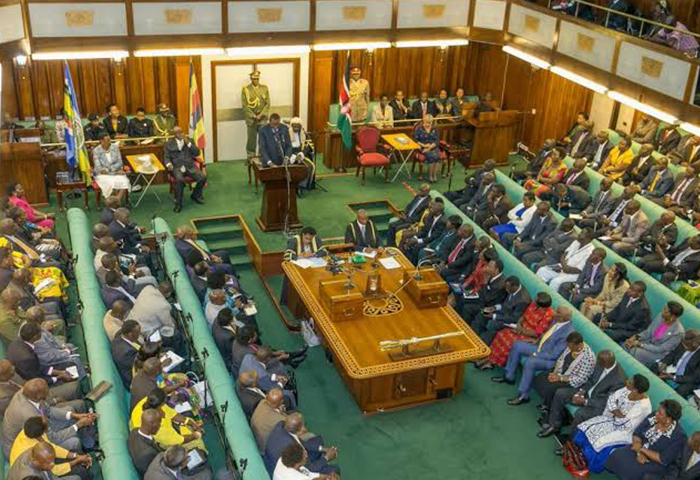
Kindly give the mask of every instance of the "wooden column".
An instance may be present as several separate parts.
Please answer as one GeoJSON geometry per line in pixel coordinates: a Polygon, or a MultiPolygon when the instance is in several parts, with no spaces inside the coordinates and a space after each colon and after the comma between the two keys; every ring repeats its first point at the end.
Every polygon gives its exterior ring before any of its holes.
{"type": "Polygon", "coordinates": [[[174,62],[175,100],[174,111],[179,125],[186,134],[189,130],[189,80],[190,64],[189,59],[182,57],[178,57],[174,62]]]}

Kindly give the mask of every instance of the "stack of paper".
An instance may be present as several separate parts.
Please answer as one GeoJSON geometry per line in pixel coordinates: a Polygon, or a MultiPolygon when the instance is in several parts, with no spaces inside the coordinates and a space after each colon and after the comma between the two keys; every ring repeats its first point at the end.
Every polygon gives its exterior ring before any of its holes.
{"type": "Polygon", "coordinates": [[[394,269],[401,268],[402,266],[395,258],[391,257],[386,257],[388,258],[383,258],[378,261],[385,267],[383,268],[385,268],[389,270],[394,269]]]}
{"type": "Polygon", "coordinates": [[[174,368],[176,367],[184,361],[184,358],[178,355],[172,351],[166,351],[160,358],[161,362],[167,359],[171,359],[171,363],[167,366],[163,366],[163,371],[166,373],[170,372],[174,368]]]}
{"type": "Polygon", "coordinates": [[[324,267],[328,264],[324,259],[317,257],[310,258],[305,258],[294,260],[290,262],[304,269],[309,268],[315,268],[324,267]]]}

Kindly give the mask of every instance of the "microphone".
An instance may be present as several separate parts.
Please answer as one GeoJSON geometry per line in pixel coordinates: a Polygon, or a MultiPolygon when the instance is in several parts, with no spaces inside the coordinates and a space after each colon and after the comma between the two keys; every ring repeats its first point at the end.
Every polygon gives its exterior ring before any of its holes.
{"type": "Polygon", "coordinates": [[[413,278],[416,282],[422,280],[421,270],[420,270],[422,266],[432,261],[432,258],[426,258],[424,259],[418,263],[416,271],[413,278]]]}

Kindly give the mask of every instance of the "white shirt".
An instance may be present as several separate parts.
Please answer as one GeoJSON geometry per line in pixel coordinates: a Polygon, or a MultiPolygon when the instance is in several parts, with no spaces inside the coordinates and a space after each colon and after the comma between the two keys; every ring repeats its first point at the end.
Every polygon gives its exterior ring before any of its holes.
{"type": "Polygon", "coordinates": [[[592,253],[595,247],[593,243],[591,242],[582,247],[576,239],[565,251],[565,259],[567,264],[571,267],[583,270],[586,262],[592,253]]]}
{"type": "Polygon", "coordinates": [[[610,368],[604,369],[599,378],[597,382],[588,390],[587,395],[589,399],[592,395],[594,390],[606,376],[616,368],[616,362],[615,365],[614,363],[610,368]]]}
{"type": "Polygon", "coordinates": [[[524,211],[519,219],[516,215],[517,212],[525,207],[523,203],[521,203],[509,211],[508,216],[511,224],[515,226],[517,232],[521,233],[531,220],[536,210],[536,205],[533,205],[524,211]]]}
{"type": "Polygon", "coordinates": [[[176,138],[176,143],[179,151],[181,151],[183,149],[184,145],[184,140],[180,140],[176,138]]]}
{"type": "Polygon", "coordinates": [[[685,470],[688,470],[695,466],[700,460],[700,454],[696,452],[694,452],[689,460],[687,466],[686,464],[685,470]]]}
{"type": "MultiPolygon", "coordinates": [[[[681,265],[684,260],[689,256],[697,252],[697,250],[693,250],[692,248],[686,248],[686,249],[677,255],[675,259],[671,262],[672,264],[673,265],[677,267],[681,265]]],[[[663,263],[665,265],[669,263],[669,260],[666,258],[663,263]]]]}
{"type": "Polygon", "coordinates": [[[305,480],[318,478],[320,474],[312,472],[302,466],[299,470],[285,466],[280,458],[277,463],[273,475],[273,480],[305,480]]]}

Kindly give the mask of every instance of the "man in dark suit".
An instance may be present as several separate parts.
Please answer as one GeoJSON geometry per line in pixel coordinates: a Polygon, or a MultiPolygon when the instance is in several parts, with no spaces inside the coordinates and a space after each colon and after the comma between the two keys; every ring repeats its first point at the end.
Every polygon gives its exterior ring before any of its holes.
{"type": "Polygon", "coordinates": [[[694,390],[700,387],[700,332],[691,329],[686,331],[680,344],[671,352],[658,362],[651,366],[652,372],[656,374],[665,381],[670,382],[678,394],[687,399],[692,394],[694,390]]]}
{"type": "Polygon", "coordinates": [[[502,305],[507,297],[508,293],[506,289],[506,284],[503,272],[504,265],[502,260],[496,259],[487,265],[485,274],[489,279],[485,285],[479,290],[477,298],[465,298],[456,308],[464,320],[470,325],[475,321],[480,313],[488,315],[494,313],[497,305],[502,305]]]}
{"type": "Polygon", "coordinates": [[[207,180],[206,175],[196,166],[197,158],[201,154],[200,150],[184,133],[180,127],[175,127],[173,131],[174,137],[167,141],[164,147],[164,154],[165,166],[172,175],[175,181],[175,203],[174,212],[179,213],[182,209],[183,192],[185,185],[185,177],[189,177],[197,183],[190,197],[195,203],[204,204],[203,194],[203,190],[207,180]]]}
{"type": "Polygon", "coordinates": [[[121,252],[125,254],[129,254],[138,255],[150,253],[150,248],[144,244],[140,228],[131,222],[131,215],[129,210],[125,208],[118,208],[115,212],[114,219],[109,225],[110,235],[116,243],[121,252]]]}
{"type": "Polygon", "coordinates": [[[181,445],[172,445],[167,448],[165,452],[159,453],[152,461],[142,480],[212,480],[213,474],[210,467],[205,464],[197,468],[195,472],[188,474],[186,469],[189,459],[188,452],[186,448],[181,445]]]}
{"type": "Polygon", "coordinates": [[[640,185],[641,191],[641,195],[649,199],[662,199],[670,190],[674,184],[674,178],[673,174],[668,168],[668,158],[662,157],[656,161],[656,166],[653,167],[640,185]]]}
{"type": "Polygon", "coordinates": [[[115,196],[110,196],[104,199],[105,207],[101,213],[100,222],[101,223],[108,226],[111,224],[114,218],[116,211],[120,206],[119,199],[115,196]]]}
{"type": "MultiPolygon", "coordinates": [[[[144,363],[142,369],[137,372],[132,381],[131,387],[130,406],[130,411],[133,411],[134,407],[142,400],[148,396],[154,389],[159,388],[158,382],[160,377],[163,373],[162,364],[158,357],[153,357],[147,359],[144,363]]],[[[166,386],[162,389],[169,395],[185,383],[177,385],[166,386]]]]}
{"type": "MultiPolygon", "coordinates": [[[[102,120],[106,131],[111,138],[126,138],[128,135],[128,121],[126,117],[121,115],[119,108],[116,104],[109,104],[106,109],[107,116],[102,120]]],[[[60,116],[64,117],[65,113],[60,116]]]]}
{"type": "Polygon", "coordinates": [[[325,447],[323,438],[319,435],[308,438],[303,416],[299,413],[291,413],[284,421],[277,424],[273,429],[268,438],[263,458],[266,467],[271,476],[286,446],[295,442],[300,444],[306,450],[308,457],[305,466],[310,471],[324,475],[336,474],[340,473],[339,467],[328,463],[337,457],[338,452],[336,447],[325,447]]]}
{"type": "Polygon", "coordinates": [[[506,188],[502,185],[497,184],[492,187],[490,192],[487,197],[485,208],[477,211],[474,218],[477,224],[486,231],[489,231],[493,226],[509,222],[508,214],[514,205],[506,195],[506,188]]]}
{"type": "Polygon", "coordinates": [[[212,336],[222,357],[227,368],[230,370],[231,366],[232,355],[231,350],[236,335],[233,311],[229,308],[225,308],[220,310],[212,326],[212,336]]]}
{"type": "Polygon", "coordinates": [[[419,99],[412,104],[410,112],[410,118],[415,119],[421,119],[428,115],[437,116],[438,112],[434,101],[430,100],[428,92],[422,91],[420,95],[419,99]]]}
{"type": "Polygon", "coordinates": [[[615,196],[611,188],[614,182],[609,178],[606,177],[601,180],[599,188],[588,207],[581,212],[581,218],[578,222],[579,228],[589,228],[596,230],[595,226],[602,223],[602,219],[607,217],[615,209],[616,200],[615,196]]]}
{"type": "Polygon", "coordinates": [[[229,254],[224,250],[220,250],[213,252],[209,252],[197,243],[197,235],[191,227],[183,226],[177,229],[174,236],[176,249],[185,263],[191,266],[201,261],[206,262],[214,271],[222,271],[228,275],[236,275],[235,269],[231,264],[229,254]]]}
{"type": "Polygon", "coordinates": [[[695,169],[691,167],[687,167],[684,172],[677,175],[675,182],[667,194],[660,198],[650,198],[651,201],[665,208],[673,210],[676,214],[685,217],[688,210],[693,209],[693,203],[697,195],[697,188],[700,183],[695,169]]]}
{"type": "Polygon", "coordinates": [[[274,165],[281,166],[292,154],[292,147],[288,127],[280,122],[280,116],[276,113],[271,114],[269,123],[264,126],[260,129],[258,138],[261,161],[263,167],[269,167],[274,165]]]}
{"type": "Polygon", "coordinates": [[[395,246],[395,239],[397,231],[405,229],[419,222],[425,209],[428,208],[430,201],[430,185],[424,182],[420,187],[417,193],[400,214],[397,220],[389,223],[387,238],[387,242],[388,246],[395,246]]]}
{"type": "Polygon", "coordinates": [[[578,151],[578,158],[582,158],[586,160],[588,164],[592,168],[597,169],[605,160],[614,146],[609,139],[608,131],[603,130],[599,132],[595,138],[589,138],[586,142],[582,150],[578,151]]]}
{"type": "Polygon", "coordinates": [[[603,262],[606,256],[606,251],[603,249],[595,249],[585,264],[576,282],[564,283],[560,288],[560,294],[566,298],[578,309],[586,298],[592,298],[597,296],[602,290],[604,281],[607,271],[603,262]]]}
{"type": "MultiPolygon", "coordinates": [[[[393,109],[393,118],[395,121],[400,120],[405,120],[409,118],[411,106],[409,101],[404,98],[404,94],[402,90],[397,90],[395,94],[393,99],[389,102],[389,106],[393,109]]],[[[406,125],[403,121],[400,125],[406,125]]]]}
{"type": "Polygon", "coordinates": [[[494,170],[496,165],[495,160],[487,159],[481,169],[477,170],[470,176],[465,176],[464,183],[465,183],[465,187],[459,190],[446,192],[444,196],[456,206],[458,207],[469,202],[480,186],[484,174],[489,173],[494,174],[494,170]]]}
{"type": "Polygon", "coordinates": [[[36,353],[35,353],[33,345],[37,342],[41,340],[41,329],[37,323],[26,322],[20,328],[19,333],[19,337],[8,346],[7,357],[14,366],[19,376],[26,380],[40,378],[46,381],[49,386],[55,386],[60,384],[73,382],[75,379],[64,370],[60,370],[49,366],[42,366],[36,353]]]}
{"type": "Polygon", "coordinates": [[[366,210],[361,209],[356,212],[356,220],[352,222],[346,227],[345,234],[345,243],[349,243],[353,244],[355,251],[363,251],[366,249],[376,249],[380,247],[380,240],[378,232],[373,221],[369,219],[366,210]]]}
{"type": "Polygon", "coordinates": [[[591,223],[592,218],[585,218],[586,222],[579,222],[584,224],[593,223],[591,227],[594,231],[594,237],[597,238],[605,235],[619,226],[622,222],[630,202],[635,202],[634,197],[639,191],[637,186],[631,185],[625,188],[621,196],[614,200],[612,210],[608,215],[600,217],[591,223]]]}
{"type": "Polygon", "coordinates": [[[446,227],[444,211],[444,203],[434,202],[431,207],[431,211],[425,219],[423,223],[423,227],[413,236],[407,239],[404,245],[404,252],[408,258],[415,262],[421,249],[426,245],[431,243],[442,235],[446,227]]]}
{"type": "Polygon", "coordinates": [[[549,156],[552,151],[557,145],[556,139],[546,139],[543,146],[540,150],[527,164],[525,171],[516,173],[513,175],[513,179],[519,182],[522,182],[529,178],[536,178],[545,161],[549,156]]]}
{"type": "Polygon", "coordinates": [[[643,281],[636,281],[632,283],[620,302],[613,310],[594,319],[594,323],[598,324],[601,329],[616,343],[620,343],[637,334],[646,329],[651,322],[651,312],[649,304],[645,297],[646,285],[643,281]]]}
{"type": "Polygon", "coordinates": [[[650,254],[655,253],[656,246],[658,245],[661,236],[665,236],[665,242],[662,243],[664,251],[668,251],[676,242],[678,234],[678,228],[675,223],[676,217],[672,211],[665,211],[651,226],[649,230],[641,237],[638,247],[637,258],[650,254]]]}
{"type": "Polygon", "coordinates": [[[592,136],[593,123],[589,121],[585,121],[571,138],[571,142],[566,145],[566,151],[569,156],[576,159],[580,158],[580,152],[582,152],[587,142],[592,136]]]}
{"type": "Polygon", "coordinates": [[[140,341],[141,329],[139,323],[133,320],[126,320],[123,324],[121,329],[115,336],[111,345],[111,353],[125,388],[129,390],[133,377],[133,369],[134,361],[141,346],[140,341]]]}
{"type": "Polygon", "coordinates": [[[585,172],[586,162],[584,159],[577,159],[567,173],[560,183],[569,186],[575,186],[585,190],[588,190],[590,184],[590,180],[587,173],[585,172]]]}
{"type": "Polygon", "coordinates": [[[259,403],[265,398],[265,394],[258,386],[258,373],[254,370],[240,372],[236,386],[236,392],[244,412],[249,420],[252,416],[259,403]]]}
{"type": "Polygon", "coordinates": [[[417,264],[424,259],[429,258],[434,264],[438,264],[442,259],[446,259],[449,253],[460,239],[458,235],[458,231],[462,225],[462,218],[457,215],[451,215],[446,222],[446,227],[440,237],[421,248],[418,257],[414,263],[417,264]]]}
{"type": "Polygon", "coordinates": [[[662,281],[666,286],[675,281],[684,281],[697,279],[700,266],[700,235],[687,238],[680,244],[665,251],[663,247],[665,240],[662,238],[658,240],[654,253],[643,257],[638,263],[639,268],[648,273],[658,273],[662,274],[662,281]]]}
{"type": "Polygon", "coordinates": [[[538,437],[543,438],[559,432],[563,423],[566,412],[566,405],[571,404],[579,407],[575,413],[573,423],[574,427],[584,421],[602,414],[607,402],[608,396],[624,386],[625,374],[616,362],[614,353],[608,350],[602,350],[598,353],[596,365],[591,376],[584,385],[577,389],[569,386],[559,388],[554,395],[550,405],[542,405],[538,407],[542,413],[542,430],[538,433],[538,437]]]}
{"type": "Polygon", "coordinates": [[[630,183],[641,184],[650,172],[651,168],[655,165],[656,161],[652,155],[654,148],[651,143],[645,143],[640,148],[639,152],[633,159],[631,163],[623,175],[620,180],[622,184],[626,186],[630,184],[630,183]]]}
{"type": "Polygon", "coordinates": [[[591,196],[586,189],[573,185],[567,185],[563,183],[557,183],[549,193],[551,200],[556,207],[557,211],[563,215],[579,214],[587,208],[591,202],[591,196]]]}
{"type": "Polygon", "coordinates": [[[523,314],[531,301],[529,293],[522,285],[518,278],[514,276],[510,276],[505,281],[505,288],[507,295],[502,303],[497,304],[487,310],[483,310],[477,314],[476,318],[472,324],[472,328],[488,346],[490,345],[497,332],[513,324],[517,324],[523,314]]]}
{"type": "Polygon", "coordinates": [[[663,477],[664,480],[697,480],[700,476],[700,462],[697,462],[697,458],[700,453],[700,432],[696,432],[691,435],[679,456],[671,462],[668,471],[663,477]]]}
{"type": "Polygon", "coordinates": [[[492,92],[487,92],[484,97],[480,99],[475,108],[473,114],[473,119],[478,119],[481,113],[486,112],[491,112],[495,109],[492,105],[492,92]]]}
{"type": "Polygon", "coordinates": [[[556,223],[550,212],[550,202],[543,201],[538,204],[536,211],[531,220],[525,228],[515,239],[513,243],[514,251],[515,256],[520,260],[525,254],[535,250],[541,249],[545,238],[556,229],[556,223]]]}
{"type": "Polygon", "coordinates": [[[468,202],[459,206],[460,210],[466,214],[471,218],[474,218],[477,212],[487,210],[488,197],[492,189],[495,185],[495,175],[492,173],[484,173],[481,178],[481,182],[477,190],[468,202]]]}
{"type": "Polygon", "coordinates": [[[667,155],[677,147],[681,140],[681,136],[677,129],[676,125],[672,124],[667,124],[659,133],[656,143],[656,150],[663,155],[667,155]]]}
{"type": "Polygon", "coordinates": [[[469,224],[463,224],[459,229],[457,233],[458,240],[452,249],[445,249],[439,265],[438,270],[442,277],[448,282],[456,281],[472,265],[476,263],[474,249],[476,239],[474,235],[473,227],[469,224]]]}
{"type": "Polygon", "coordinates": [[[189,273],[189,279],[194,290],[201,302],[204,303],[205,298],[208,287],[206,275],[209,269],[209,265],[205,261],[201,261],[196,263],[189,273]]]}
{"type": "Polygon", "coordinates": [[[164,451],[152,437],[159,431],[162,421],[162,417],[160,413],[157,409],[147,409],[142,412],[141,426],[130,431],[127,444],[129,453],[133,463],[139,475],[144,476],[150,465],[159,453],[164,451]]]}
{"type": "Polygon", "coordinates": [[[532,251],[524,255],[521,260],[526,266],[531,267],[535,271],[542,266],[555,264],[559,262],[564,251],[576,240],[578,233],[575,229],[575,223],[573,219],[569,218],[565,218],[550,235],[545,238],[541,249],[532,251]]]}
{"type": "Polygon", "coordinates": [[[123,300],[132,308],[136,302],[136,297],[132,294],[135,292],[129,292],[121,282],[121,275],[114,271],[109,271],[105,277],[105,285],[101,287],[101,296],[106,308],[110,310],[116,301],[123,300]]]}
{"type": "Polygon", "coordinates": [[[690,165],[697,169],[695,164],[700,161],[700,136],[690,135],[682,138],[675,149],[668,153],[669,160],[674,164],[685,164],[690,165]]]}

